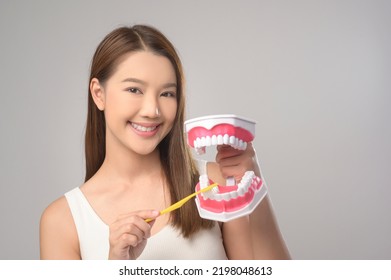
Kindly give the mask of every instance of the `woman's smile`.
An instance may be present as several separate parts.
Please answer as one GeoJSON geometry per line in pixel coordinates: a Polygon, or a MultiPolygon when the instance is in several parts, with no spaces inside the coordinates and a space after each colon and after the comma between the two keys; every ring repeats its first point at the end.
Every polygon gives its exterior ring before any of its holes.
{"type": "Polygon", "coordinates": [[[144,137],[151,137],[155,135],[156,135],[159,130],[161,124],[157,123],[141,123],[129,122],[131,126],[133,131],[138,135],[144,137]]]}

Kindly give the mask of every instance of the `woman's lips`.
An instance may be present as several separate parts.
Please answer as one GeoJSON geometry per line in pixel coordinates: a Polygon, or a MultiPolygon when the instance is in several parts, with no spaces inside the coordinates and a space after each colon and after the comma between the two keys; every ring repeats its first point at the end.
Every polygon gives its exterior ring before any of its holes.
{"type": "Polygon", "coordinates": [[[157,134],[161,125],[162,124],[156,123],[143,123],[129,122],[130,125],[133,131],[138,135],[144,137],[151,137],[157,134]]]}

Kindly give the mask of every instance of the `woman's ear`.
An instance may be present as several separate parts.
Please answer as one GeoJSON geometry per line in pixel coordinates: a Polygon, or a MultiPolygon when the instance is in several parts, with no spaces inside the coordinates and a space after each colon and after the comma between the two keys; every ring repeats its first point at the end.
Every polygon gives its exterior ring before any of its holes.
{"type": "Polygon", "coordinates": [[[92,98],[94,101],[99,110],[103,111],[105,108],[105,99],[104,90],[99,81],[97,78],[93,78],[90,83],[90,93],[91,91],[92,98]]]}

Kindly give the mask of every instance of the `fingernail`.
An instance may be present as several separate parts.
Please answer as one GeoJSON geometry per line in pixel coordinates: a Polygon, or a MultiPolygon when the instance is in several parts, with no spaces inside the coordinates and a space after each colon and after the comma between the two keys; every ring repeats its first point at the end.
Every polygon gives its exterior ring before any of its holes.
{"type": "Polygon", "coordinates": [[[157,216],[161,213],[160,212],[156,210],[154,210],[153,212],[152,210],[152,215],[157,216]]]}

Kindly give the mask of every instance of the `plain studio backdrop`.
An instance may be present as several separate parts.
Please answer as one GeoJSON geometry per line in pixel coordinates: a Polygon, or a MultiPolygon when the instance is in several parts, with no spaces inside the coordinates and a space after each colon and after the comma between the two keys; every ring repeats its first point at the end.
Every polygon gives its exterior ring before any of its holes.
{"type": "MultiPolygon", "coordinates": [[[[0,214],[0,259],[39,259],[39,216],[47,205],[67,191],[84,183],[84,136],[89,66],[95,48],[104,36],[113,29],[123,25],[148,24],[157,27],[174,43],[183,61],[186,76],[188,118],[224,113],[241,115],[257,121],[255,145],[280,226],[294,259],[391,259],[390,181],[391,167],[390,90],[391,2],[370,0],[300,1],[66,1],[27,1],[0,0],[0,214]]],[[[215,152],[213,147],[206,156],[213,159],[215,152]]]]}

